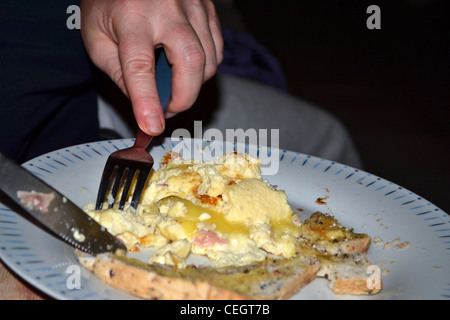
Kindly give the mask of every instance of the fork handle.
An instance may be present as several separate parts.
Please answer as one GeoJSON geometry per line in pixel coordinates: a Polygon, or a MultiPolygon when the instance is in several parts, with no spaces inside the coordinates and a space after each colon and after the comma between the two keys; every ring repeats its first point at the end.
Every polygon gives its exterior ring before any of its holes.
{"type": "Polygon", "coordinates": [[[155,70],[155,77],[157,88],[158,93],[161,103],[163,111],[165,112],[167,105],[170,100],[171,95],[172,91],[171,85],[172,77],[172,70],[171,66],[168,61],[165,53],[163,48],[159,48],[155,50],[155,57],[156,61],[155,70]]]}
{"type": "Polygon", "coordinates": [[[153,137],[144,133],[139,127],[136,135],[134,147],[146,149],[146,151],[151,142],[153,137]]]}

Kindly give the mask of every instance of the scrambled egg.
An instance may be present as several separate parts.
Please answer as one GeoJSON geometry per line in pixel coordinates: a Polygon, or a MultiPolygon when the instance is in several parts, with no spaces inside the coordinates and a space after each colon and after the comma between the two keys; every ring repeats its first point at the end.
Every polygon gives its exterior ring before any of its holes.
{"type": "Polygon", "coordinates": [[[136,212],[129,210],[106,209],[98,211],[93,210],[93,203],[85,207],[86,212],[110,232],[124,242],[130,251],[138,251],[139,247],[157,249],[148,262],[175,265],[182,269],[189,254],[204,255],[216,266],[241,266],[264,260],[269,254],[286,258],[292,257],[295,253],[295,244],[300,234],[300,220],[290,207],[285,192],[277,190],[262,179],[259,160],[247,154],[230,153],[210,161],[184,160],[179,154],[171,152],[165,156],[158,171],[154,172],[150,178],[136,212]]]}

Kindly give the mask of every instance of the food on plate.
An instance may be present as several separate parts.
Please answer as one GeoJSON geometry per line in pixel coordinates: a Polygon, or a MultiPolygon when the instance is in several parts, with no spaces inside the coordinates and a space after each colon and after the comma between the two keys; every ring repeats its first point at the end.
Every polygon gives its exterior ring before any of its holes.
{"type": "Polygon", "coordinates": [[[17,197],[23,205],[27,208],[31,210],[38,211],[42,213],[47,213],[50,204],[56,196],[52,193],[47,193],[49,194],[37,192],[33,190],[31,191],[26,191],[18,190],[17,193],[17,197]]]}
{"type": "Polygon", "coordinates": [[[366,234],[355,234],[350,228],[342,226],[340,224],[333,216],[321,214],[320,212],[316,212],[311,215],[311,217],[305,220],[301,227],[301,237],[306,240],[310,244],[317,250],[321,252],[326,252],[330,254],[355,253],[363,253],[367,251],[371,242],[371,238],[366,234]]]}
{"type": "Polygon", "coordinates": [[[319,212],[315,212],[307,219],[303,223],[301,227],[302,231],[301,239],[305,240],[302,254],[316,257],[320,262],[321,268],[316,276],[325,278],[329,280],[329,287],[337,294],[374,294],[379,292],[382,286],[381,277],[374,279],[377,283],[373,285],[368,274],[373,266],[366,257],[367,250],[369,249],[371,241],[371,237],[366,234],[359,234],[354,232],[350,228],[342,226],[333,216],[324,214],[319,212]]]}
{"type": "Polygon", "coordinates": [[[335,218],[321,213],[315,213],[303,223],[290,206],[285,192],[274,187],[261,176],[259,159],[246,154],[233,152],[209,161],[185,160],[178,153],[170,152],[164,157],[158,170],[150,176],[140,203],[135,212],[130,206],[122,210],[105,206],[103,210],[94,210],[94,204],[88,204],[85,208],[87,213],[125,244],[129,252],[138,252],[146,248],[153,248],[153,255],[145,262],[135,259],[124,253],[104,254],[93,257],[81,253],[79,261],[105,282],[143,298],[180,299],[287,299],[316,277],[323,277],[329,280],[330,287],[335,293],[368,294],[379,292],[379,287],[368,289],[366,268],[370,264],[365,255],[372,239],[367,235],[354,233],[351,229],[341,226],[335,218]],[[195,265],[188,262],[189,256],[202,256],[207,258],[209,265],[195,265]]]}
{"type": "Polygon", "coordinates": [[[226,267],[220,268],[209,266],[198,266],[190,265],[185,268],[179,268],[155,263],[151,264],[144,263],[140,260],[131,258],[119,253],[114,255],[107,253],[95,257],[80,253],[79,262],[90,270],[106,283],[144,299],[157,299],[174,300],[185,299],[190,300],[197,299],[201,300],[212,299],[222,300],[227,299],[241,300],[250,299],[287,299],[315,278],[320,267],[318,261],[309,257],[290,259],[279,259],[269,258],[262,262],[240,267],[226,267]]]}
{"type": "Polygon", "coordinates": [[[264,261],[269,254],[287,258],[294,256],[300,229],[299,219],[289,205],[284,191],[278,190],[262,179],[259,160],[247,154],[230,153],[210,161],[185,160],[178,154],[172,152],[166,155],[159,169],[150,178],[137,211],[116,209],[94,210],[89,205],[86,209],[89,215],[125,243],[129,250],[134,251],[149,247],[157,249],[158,263],[182,266],[182,262],[190,253],[205,256],[217,267],[247,265],[251,263],[264,261]],[[181,239],[184,247],[182,256],[173,252],[179,249],[170,247],[181,246],[181,239]]]}

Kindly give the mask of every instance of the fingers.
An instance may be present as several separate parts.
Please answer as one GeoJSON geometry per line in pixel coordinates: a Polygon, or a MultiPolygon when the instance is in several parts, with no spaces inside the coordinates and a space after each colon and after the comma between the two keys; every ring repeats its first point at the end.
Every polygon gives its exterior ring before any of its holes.
{"type": "Polygon", "coordinates": [[[120,65],[126,90],[132,103],[134,115],[139,126],[146,133],[152,135],[159,135],[164,131],[165,121],[163,112],[156,85],[155,74],[155,56],[154,52],[155,46],[153,42],[149,40],[152,34],[149,27],[142,27],[141,24],[132,26],[128,31],[124,29],[118,36],[118,45],[120,65]]]}
{"type": "Polygon", "coordinates": [[[216,56],[216,62],[217,66],[221,64],[223,60],[224,43],[219,19],[217,15],[215,7],[212,1],[207,0],[205,5],[206,7],[209,25],[209,29],[214,43],[216,56]]]}
{"type": "Polygon", "coordinates": [[[172,66],[172,96],[167,109],[170,113],[177,113],[185,110],[194,104],[205,78],[206,55],[200,42],[196,35],[188,25],[181,25],[172,29],[172,37],[164,43],[167,58],[172,66]]]}
{"type": "Polygon", "coordinates": [[[222,44],[221,39],[220,27],[218,27],[218,21],[214,6],[211,1],[202,1],[198,4],[190,4],[188,8],[185,9],[189,22],[197,36],[205,53],[204,81],[209,80],[215,73],[220,59],[221,61],[220,53],[222,44]]]}
{"type": "Polygon", "coordinates": [[[223,58],[223,39],[214,6],[211,0],[182,0],[133,2],[129,1],[84,0],[87,14],[83,18],[85,24],[82,30],[87,51],[95,64],[110,76],[113,80],[131,100],[135,117],[140,128],[148,134],[157,135],[164,131],[165,121],[157,90],[155,76],[155,60],[154,51],[156,46],[163,46],[168,60],[172,67],[172,96],[167,109],[167,115],[172,115],[188,109],[194,104],[203,83],[212,77],[223,58]]]}
{"type": "Polygon", "coordinates": [[[158,37],[165,47],[167,56],[173,67],[172,96],[168,109],[171,115],[185,110],[189,108],[194,104],[203,83],[211,78],[215,73],[219,64],[222,60],[223,56],[223,44],[222,35],[214,6],[211,1],[187,1],[181,2],[181,7],[176,8],[185,14],[177,14],[171,10],[167,16],[161,17],[166,20],[160,24],[170,27],[162,30],[158,37]],[[179,17],[175,20],[173,17],[179,17]]]}

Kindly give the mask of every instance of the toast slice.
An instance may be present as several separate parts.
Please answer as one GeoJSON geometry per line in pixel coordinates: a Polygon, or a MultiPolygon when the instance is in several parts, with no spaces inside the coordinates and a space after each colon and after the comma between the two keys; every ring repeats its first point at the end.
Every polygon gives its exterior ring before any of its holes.
{"type": "Polygon", "coordinates": [[[321,213],[322,212],[316,212],[303,222],[301,229],[302,238],[316,250],[333,255],[342,254],[366,253],[371,243],[371,237],[366,234],[355,233],[352,229],[342,226],[333,216],[321,213]]]}
{"type": "Polygon", "coordinates": [[[321,269],[318,274],[318,277],[323,277],[328,279],[328,284],[331,290],[336,294],[349,294],[356,295],[375,294],[381,291],[382,286],[380,274],[375,272],[380,269],[372,269],[371,267],[373,266],[367,258],[365,254],[359,253],[349,255],[327,256],[321,258],[321,269]]]}
{"type": "Polygon", "coordinates": [[[228,300],[287,299],[300,290],[304,286],[315,279],[320,267],[318,260],[300,255],[292,259],[269,259],[265,262],[245,267],[228,268],[216,268],[207,266],[201,267],[189,266],[183,269],[179,269],[170,266],[155,264],[147,264],[119,253],[115,254],[105,253],[95,257],[84,254],[79,254],[78,258],[81,264],[89,269],[103,281],[112,286],[128,292],[140,298],[149,299],[179,300],[183,299],[192,300],[228,300]]]}
{"type": "Polygon", "coordinates": [[[334,217],[317,212],[302,224],[302,237],[297,244],[297,253],[293,258],[287,259],[269,258],[264,262],[248,266],[220,268],[201,266],[197,267],[191,265],[181,269],[171,266],[156,264],[148,264],[136,259],[131,258],[120,252],[113,254],[108,253],[92,256],[82,253],[78,253],[79,262],[94,273],[105,283],[128,292],[140,298],[149,299],[177,300],[184,299],[194,300],[199,299],[221,300],[244,299],[288,299],[317,277],[326,278],[332,291],[337,294],[350,294],[357,295],[378,293],[381,289],[381,280],[374,286],[368,282],[370,275],[368,271],[371,264],[366,257],[366,253],[372,239],[367,235],[354,233],[351,229],[341,226],[334,217]]]}
{"type": "Polygon", "coordinates": [[[332,216],[318,212],[314,212],[310,218],[305,220],[302,226],[302,238],[305,240],[303,250],[305,255],[314,257],[320,261],[321,267],[317,276],[328,279],[329,286],[334,293],[339,294],[350,294],[354,295],[375,294],[381,291],[382,284],[379,275],[372,272],[379,270],[372,268],[373,264],[367,259],[366,255],[371,243],[371,237],[366,234],[355,233],[352,229],[343,226],[332,216]]]}

